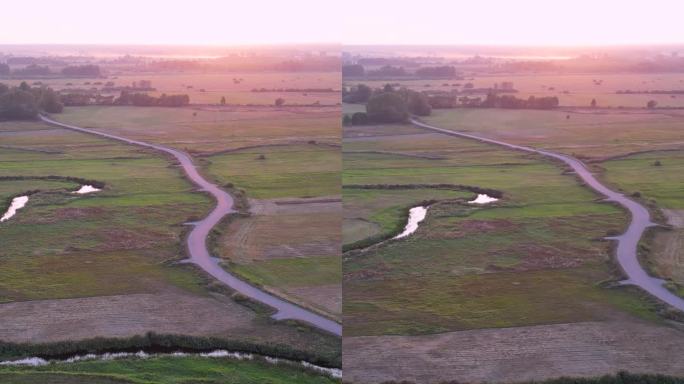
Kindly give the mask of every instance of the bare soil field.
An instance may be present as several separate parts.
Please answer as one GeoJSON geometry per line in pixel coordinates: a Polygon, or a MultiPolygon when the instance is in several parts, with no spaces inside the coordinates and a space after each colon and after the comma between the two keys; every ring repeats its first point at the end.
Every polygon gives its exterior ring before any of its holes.
{"type": "Polygon", "coordinates": [[[681,360],[681,346],[684,341],[684,332],[667,326],[656,326],[638,321],[617,320],[604,322],[585,322],[510,328],[473,330],[421,336],[345,337],[343,341],[343,360],[345,383],[378,383],[393,380],[398,382],[403,380],[424,384],[437,383],[449,380],[471,383],[487,382],[496,383],[531,380],[541,380],[563,376],[588,377],[612,374],[622,369],[634,373],[657,373],[684,376],[684,364],[681,360]]]}
{"type": "Polygon", "coordinates": [[[195,336],[214,336],[229,339],[257,342],[290,344],[303,349],[314,350],[324,344],[321,336],[299,331],[294,327],[269,322],[250,309],[222,295],[199,296],[176,290],[168,290],[157,293],[89,297],[55,300],[41,300],[0,304],[0,317],[4,326],[0,329],[0,340],[11,342],[22,342],[39,343],[88,339],[96,337],[128,337],[153,332],[161,334],[179,334],[195,336]]]}

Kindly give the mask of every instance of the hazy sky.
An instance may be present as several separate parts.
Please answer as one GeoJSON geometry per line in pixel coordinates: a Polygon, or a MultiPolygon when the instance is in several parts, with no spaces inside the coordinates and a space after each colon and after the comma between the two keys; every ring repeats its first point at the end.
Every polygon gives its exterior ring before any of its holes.
{"type": "Polygon", "coordinates": [[[92,44],[172,44],[176,45],[195,44],[220,45],[247,44],[307,43],[334,43],[340,41],[342,29],[339,15],[336,9],[338,1],[306,0],[112,0],[105,1],[90,0],[1,0],[0,13],[0,44],[23,43],[92,44]]]}
{"type": "Polygon", "coordinates": [[[236,44],[308,43],[387,44],[489,44],[512,45],[554,45],[684,43],[684,0],[397,0],[125,0],[107,1],[85,0],[35,0],[31,1],[3,0],[0,17],[0,43],[185,44],[229,45],[236,44]]]}
{"type": "Polygon", "coordinates": [[[679,0],[445,0],[380,1],[364,0],[345,0],[345,33],[343,42],[350,44],[458,44],[533,45],[580,45],[672,43],[684,43],[684,1],[679,0]]]}

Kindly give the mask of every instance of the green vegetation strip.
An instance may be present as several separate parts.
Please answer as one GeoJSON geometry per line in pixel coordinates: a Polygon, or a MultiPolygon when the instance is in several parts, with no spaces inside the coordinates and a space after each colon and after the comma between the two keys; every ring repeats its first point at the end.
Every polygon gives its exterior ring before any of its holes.
{"type": "Polygon", "coordinates": [[[39,367],[0,367],[0,382],[7,384],[31,384],[38,383],[61,384],[169,384],[185,383],[222,384],[226,383],[237,384],[251,384],[255,383],[272,384],[321,384],[338,383],[339,379],[334,379],[291,364],[272,364],[260,359],[250,360],[236,360],[221,358],[184,357],[156,357],[144,359],[126,359],[106,361],[88,361],[66,364],[57,363],[39,367]]]}
{"type": "Polygon", "coordinates": [[[6,360],[27,357],[39,357],[47,359],[56,359],[93,353],[118,352],[136,352],[142,350],[150,352],[173,352],[177,351],[194,352],[204,352],[219,349],[235,352],[250,353],[298,361],[305,361],[320,366],[337,368],[341,367],[341,359],[339,354],[315,354],[293,348],[287,345],[279,344],[259,344],[248,341],[224,339],[215,337],[204,337],[147,333],[148,334],[126,338],[98,338],[75,341],[68,341],[39,344],[25,344],[0,342],[0,359],[6,360]]]}

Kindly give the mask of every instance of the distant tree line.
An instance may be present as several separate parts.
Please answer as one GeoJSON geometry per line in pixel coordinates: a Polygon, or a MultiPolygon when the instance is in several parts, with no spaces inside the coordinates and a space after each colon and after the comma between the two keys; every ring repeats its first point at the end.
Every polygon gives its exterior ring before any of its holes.
{"type": "Polygon", "coordinates": [[[255,88],[250,91],[256,93],[280,92],[295,92],[324,93],[334,93],[339,92],[332,88],[255,88]]]}
{"type": "Polygon", "coordinates": [[[62,69],[62,74],[66,76],[83,77],[97,77],[101,76],[101,71],[99,65],[78,65],[74,66],[68,66],[62,69]]]}
{"type": "Polygon", "coordinates": [[[43,66],[36,64],[30,64],[23,68],[17,69],[13,71],[13,74],[23,76],[43,76],[50,75],[51,72],[49,66],[43,66]]]}
{"type": "Polygon", "coordinates": [[[425,94],[405,88],[396,90],[389,84],[383,88],[375,91],[371,90],[367,85],[360,84],[351,92],[347,94],[346,100],[360,100],[357,102],[362,102],[367,101],[366,108],[366,112],[358,112],[351,115],[345,115],[343,118],[343,124],[348,125],[361,125],[373,123],[387,123],[406,122],[411,115],[423,116],[427,116],[431,114],[432,109],[425,94]]]}
{"type": "Polygon", "coordinates": [[[343,77],[360,77],[365,75],[365,69],[363,65],[357,64],[352,64],[348,65],[343,65],[342,68],[342,73],[343,77]]]}
{"type": "Polygon", "coordinates": [[[122,91],[119,97],[114,100],[115,105],[151,106],[172,107],[180,107],[188,105],[190,101],[189,95],[185,94],[168,95],[164,94],[158,97],[151,96],[145,93],[131,93],[124,91],[122,91]]]}
{"type": "Polygon", "coordinates": [[[22,82],[19,86],[11,87],[0,83],[0,119],[5,120],[22,120],[35,119],[39,112],[60,113],[64,110],[58,93],[47,87],[37,87],[31,88],[26,82],[22,82]]]}
{"type": "Polygon", "coordinates": [[[486,108],[496,108],[519,109],[552,109],[558,107],[559,103],[559,99],[555,96],[541,97],[530,96],[526,99],[516,97],[512,95],[498,95],[492,92],[487,95],[486,99],[480,103],[479,107],[486,108]]]}
{"type": "Polygon", "coordinates": [[[451,66],[437,66],[435,67],[423,67],[416,70],[416,75],[420,77],[435,78],[451,78],[456,77],[457,72],[455,67],[451,66]]]}

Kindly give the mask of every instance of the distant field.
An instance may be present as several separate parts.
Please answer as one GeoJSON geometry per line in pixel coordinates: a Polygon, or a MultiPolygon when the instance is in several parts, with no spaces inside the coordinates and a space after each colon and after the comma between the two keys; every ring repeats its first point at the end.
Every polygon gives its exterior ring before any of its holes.
{"type": "Polygon", "coordinates": [[[559,96],[561,106],[573,106],[588,107],[593,99],[597,100],[598,106],[607,107],[632,107],[645,108],[648,100],[656,100],[661,107],[684,107],[684,95],[622,94],[615,94],[619,90],[645,91],[662,90],[684,90],[684,75],[668,73],[655,74],[516,74],[477,75],[473,77],[467,76],[467,80],[444,80],[356,81],[346,81],[346,85],[353,85],[360,82],[378,89],[388,83],[397,83],[409,88],[422,91],[449,91],[453,89],[462,90],[465,83],[472,83],[475,88],[491,88],[497,83],[511,81],[519,92],[514,95],[518,97],[526,98],[532,95],[539,97],[548,96],[559,96]],[[594,84],[593,80],[603,80],[600,85],[594,84]]]}
{"type": "Polygon", "coordinates": [[[126,359],[110,361],[90,361],[67,364],[52,364],[47,366],[31,368],[17,367],[0,367],[0,381],[9,384],[45,383],[54,384],[109,384],[138,383],[155,384],[198,383],[217,384],[221,383],[248,384],[258,383],[279,384],[313,384],[336,383],[340,381],[295,367],[284,365],[274,365],[261,361],[241,361],[222,358],[179,357],[157,357],[145,359],[126,359]]]}
{"type": "Polygon", "coordinates": [[[307,143],[310,139],[324,143],[339,143],[340,137],[339,128],[340,122],[338,109],[332,108],[264,109],[260,108],[218,109],[121,107],[73,107],[66,109],[64,113],[54,117],[61,121],[87,127],[102,129],[107,132],[137,139],[164,144],[197,153],[209,153],[250,146],[261,146],[271,144],[307,143]]]}
{"type": "MultiPolygon", "coordinates": [[[[599,288],[599,282],[617,277],[611,261],[610,246],[601,237],[624,226],[627,219],[622,211],[610,205],[597,203],[595,194],[579,185],[572,175],[563,175],[561,168],[537,157],[471,141],[396,126],[397,134],[391,137],[391,126],[379,127],[368,126],[345,131],[343,184],[430,184],[441,183],[462,184],[497,189],[504,193],[503,200],[490,207],[473,207],[463,203],[446,201],[432,206],[425,221],[413,236],[345,259],[345,299],[344,306],[345,334],[350,336],[396,334],[411,335],[480,328],[505,327],[608,319],[619,313],[650,319],[655,318],[652,305],[630,290],[599,288]]],[[[365,199],[345,191],[345,202],[367,217],[382,217],[384,207],[374,202],[393,198],[377,190],[375,199],[365,199]]],[[[345,230],[352,231],[347,220],[345,230]]]]}
{"type": "Polygon", "coordinates": [[[677,112],[630,112],[606,111],[594,113],[585,110],[580,112],[524,110],[488,109],[454,109],[450,110],[434,110],[432,115],[424,120],[442,128],[469,132],[518,144],[550,149],[584,158],[597,159],[645,150],[681,148],[684,144],[681,128],[684,121],[684,114],[677,112]]]}
{"type": "MultiPolygon", "coordinates": [[[[192,104],[219,104],[221,97],[225,97],[228,104],[250,104],[273,105],[276,98],[283,98],[287,104],[312,104],[316,102],[329,105],[334,105],[340,102],[340,92],[326,93],[286,92],[274,92],[260,93],[250,92],[255,88],[260,89],[295,88],[299,89],[310,88],[331,88],[339,91],[339,72],[320,72],[276,73],[231,73],[209,74],[200,73],[128,74],[112,74],[107,79],[85,78],[67,78],[40,80],[30,79],[26,81],[30,84],[36,81],[40,81],[44,84],[58,90],[66,88],[80,88],[89,89],[94,86],[101,89],[102,85],[93,85],[94,82],[114,82],[116,86],[130,86],[133,81],[149,80],[157,91],[148,93],[157,97],[160,93],[172,94],[188,94],[192,104]],[[232,79],[244,79],[236,84],[232,79]]],[[[18,85],[22,79],[0,81],[9,84],[18,85]]]]}

